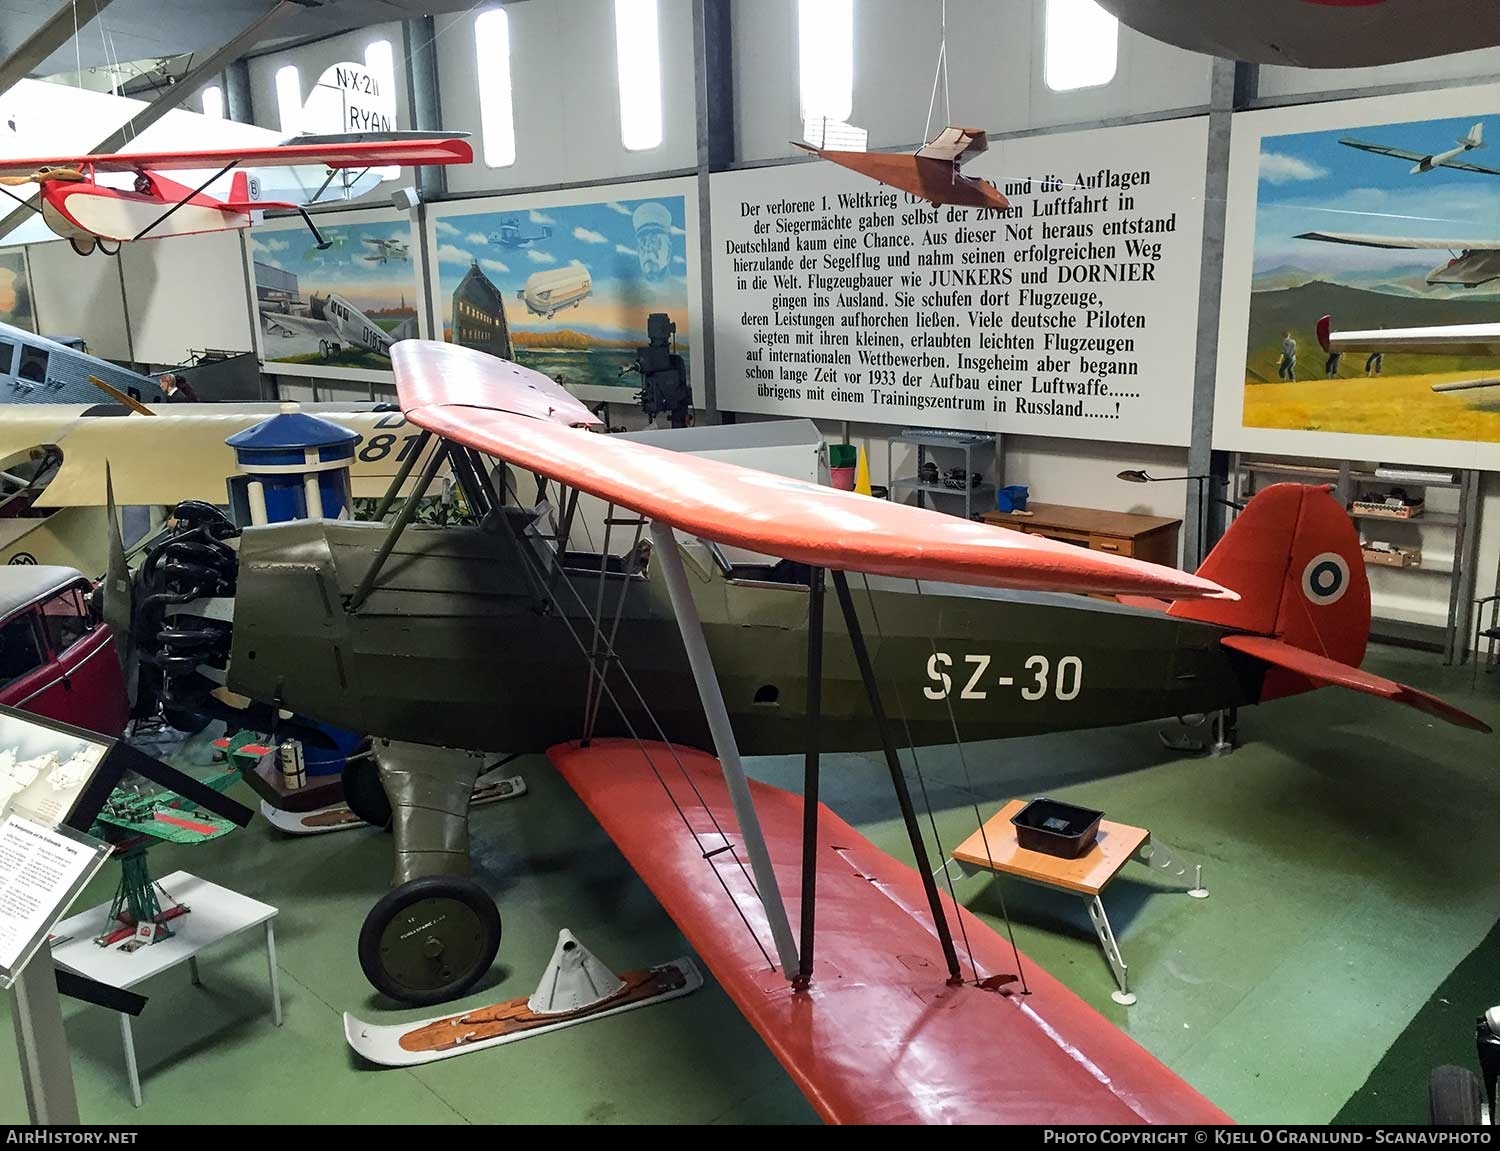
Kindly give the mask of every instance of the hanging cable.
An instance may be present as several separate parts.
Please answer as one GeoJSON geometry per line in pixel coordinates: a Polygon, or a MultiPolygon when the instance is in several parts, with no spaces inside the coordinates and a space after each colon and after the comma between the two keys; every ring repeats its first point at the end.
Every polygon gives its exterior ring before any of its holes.
{"type": "MultiPolygon", "coordinates": [[[[945,703],[964,778],[964,789],[969,797],[987,861],[993,865],[993,856],[989,846],[983,818],[979,808],[977,792],[973,784],[950,693],[944,696],[945,703]]],[[[1007,905],[1002,884],[996,883],[994,887],[1000,899],[1002,914],[1013,951],[1023,994],[1030,994],[1007,905]]],[[[937,650],[934,634],[930,630],[928,635],[931,652],[936,656],[937,650]]],[[[920,602],[923,595],[921,580],[915,582],[917,596],[920,602]]]]}

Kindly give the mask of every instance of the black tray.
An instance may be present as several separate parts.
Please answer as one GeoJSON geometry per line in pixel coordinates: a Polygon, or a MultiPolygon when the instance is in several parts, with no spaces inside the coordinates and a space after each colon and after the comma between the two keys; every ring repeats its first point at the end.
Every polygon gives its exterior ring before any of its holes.
{"type": "Polygon", "coordinates": [[[1032,800],[1011,818],[1020,847],[1066,859],[1078,858],[1087,852],[1095,841],[1103,812],[1042,797],[1032,800]]]}

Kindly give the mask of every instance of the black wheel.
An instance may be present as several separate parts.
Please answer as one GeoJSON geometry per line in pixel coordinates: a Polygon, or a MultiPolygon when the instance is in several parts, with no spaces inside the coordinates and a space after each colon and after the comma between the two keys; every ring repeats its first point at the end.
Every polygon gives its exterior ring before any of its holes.
{"type": "Polygon", "coordinates": [[[491,968],[501,941],[501,918],[493,899],[472,879],[456,876],[430,876],[404,883],[384,895],[367,915],[360,933],[358,955],[364,975],[377,990],[400,1002],[421,1006],[434,1005],[462,996],[491,968]]]}
{"type": "Polygon", "coordinates": [[[81,256],[87,256],[93,253],[97,245],[97,241],[93,237],[69,236],[69,243],[75,253],[81,256]]]}
{"type": "Polygon", "coordinates": [[[325,339],[320,339],[319,344],[319,354],[321,358],[326,359],[330,357],[330,343],[325,339]]]}
{"type": "Polygon", "coordinates": [[[341,777],[345,803],[356,816],[366,823],[383,830],[389,830],[392,823],[392,808],[380,778],[377,764],[371,756],[357,756],[346,761],[341,777]]]}
{"type": "Polygon", "coordinates": [[[1436,1126],[1474,1126],[1483,1124],[1485,1099],[1483,1086],[1478,1076],[1469,1069],[1447,1065],[1432,1070],[1429,1079],[1429,1104],[1430,1122],[1436,1126]]]}

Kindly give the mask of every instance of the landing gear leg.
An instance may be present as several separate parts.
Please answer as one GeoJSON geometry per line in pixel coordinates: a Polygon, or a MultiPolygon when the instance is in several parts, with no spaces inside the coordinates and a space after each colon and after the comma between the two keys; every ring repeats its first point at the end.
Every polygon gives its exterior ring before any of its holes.
{"type": "Polygon", "coordinates": [[[1233,707],[1216,711],[1213,716],[1213,741],[1210,747],[1210,754],[1215,757],[1227,756],[1235,750],[1237,739],[1237,709],[1233,707]]]}

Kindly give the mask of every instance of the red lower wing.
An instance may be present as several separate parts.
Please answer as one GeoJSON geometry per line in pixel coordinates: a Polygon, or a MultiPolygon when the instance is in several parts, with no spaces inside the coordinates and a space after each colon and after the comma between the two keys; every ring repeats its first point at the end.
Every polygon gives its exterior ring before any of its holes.
{"type": "MultiPolygon", "coordinates": [[[[815,973],[810,991],[795,993],[761,951],[772,951],[762,906],[729,851],[707,855],[723,844],[708,813],[735,838],[733,814],[717,760],[703,752],[604,739],[586,747],[556,745],[547,753],[822,1117],[838,1123],[1219,1124],[1229,1117],[1035,964],[1024,960],[1029,996],[946,985],[946,969],[917,873],[883,853],[826,807],[820,808],[815,973]]],[[[789,914],[799,916],[802,799],[753,780],[750,785],[789,914]]],[[[1012,975],[1016,956],[1009,944],[976,917],[945,900],[951,923],[960,916],[981,977],[1012,975]]]]}

